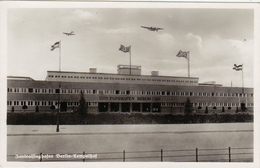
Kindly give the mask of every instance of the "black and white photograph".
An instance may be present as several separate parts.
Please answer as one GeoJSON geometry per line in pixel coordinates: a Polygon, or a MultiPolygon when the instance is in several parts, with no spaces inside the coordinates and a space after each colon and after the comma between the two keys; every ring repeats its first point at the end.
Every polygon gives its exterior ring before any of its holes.
{"type": "Polygon", "coordinates": [[[2,6],[1,17],[1,72],[1,87],[1,145],[6,151],[1,154],[1,167],[32,166],[59,167],[74,166],[99,166],[105,164],[112,164],[141,166],[147,164],[151,167],[210,167],[239,167],[256,168],[259,164],[259,127],[258,104],[256,100],[259,83],[256,78],[259,70],[256,66],[259,61],[259,3],[180,3],[167,1],[165,2],[39,2],[7,3],[2,6]]]}

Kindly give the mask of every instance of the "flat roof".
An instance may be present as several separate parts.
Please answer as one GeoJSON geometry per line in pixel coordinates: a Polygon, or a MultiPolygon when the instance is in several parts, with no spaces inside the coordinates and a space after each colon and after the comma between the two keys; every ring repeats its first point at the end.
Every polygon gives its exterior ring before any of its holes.
{"type": "Polygon", "coordinates": [[[108,75],[123,76],[130,76],[128,77],[132,76],[141,77],[139,76],[146,77],[160,77],[175,78],[179,78],[194,79],[200,79],[197,77],[188,77],[172,76],[164,76],[160,75],[156,76],[148,75],[137,75],[123,74],[107,73],[99,73],[95,72],[97,73],[85,72],[80,72],[64,71],[46,71],[49,73],[63,73],[78,74],[93,74],[104,75],[108,75]]]}

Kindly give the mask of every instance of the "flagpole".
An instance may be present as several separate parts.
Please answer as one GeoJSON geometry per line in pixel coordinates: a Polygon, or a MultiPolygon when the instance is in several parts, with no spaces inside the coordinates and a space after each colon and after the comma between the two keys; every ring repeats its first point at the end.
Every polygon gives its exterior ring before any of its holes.
{"type": "Polygon", "coordinates": [[[130,48],[129,54],[130,60],[130,76],[131,74],[131,46],[130,48]]]}
{"type": "Polygon", "coordinates": [[[61,42],[60,40],[59,47],[59,71],[61,71],[61,42]]]}
{"type": "MultiPolygon", "coordinates": [[[[61,88],[61,84],[59,81],[58,99],[58,105],[57,120],[57,125],[56,132],[59,132],[59,120],[60,106],[60,94],[61,88]]],[[[59,73],[61,70],[61,42],[60,40],[59,47],[59,73]]]]}
{"type": "Polygon", "coordinates": [[[243,73],[243,68],[244,70],[243,65],[242,63],[242,93],[244,93],[244,84],[243,73]]]}
{"type": "Polygon", "coordinates": [[[190,50],[188,53],[188,77],[190,77],[190,50]]]}

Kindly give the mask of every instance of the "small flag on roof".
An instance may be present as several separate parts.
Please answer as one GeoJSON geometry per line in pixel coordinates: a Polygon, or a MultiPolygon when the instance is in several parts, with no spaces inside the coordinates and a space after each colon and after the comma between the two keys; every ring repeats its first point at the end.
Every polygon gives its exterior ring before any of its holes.
{"type": "Polygon", "coordinates": [[[179,57],[183,57],[187,59],[188,59],[189,50],[188,52],[184,52],[180,50],[177,54],[176,56],[179,57]]]}
{"type": "Polygon", "coordinates": [[[243,64],[239,65],[234,64],[233,70],[234,70],[238,71],[243,70],[243,64]]]}
{"type": "Polygon", "coordinates": [[[51,44],[51,49],[49,50],[53,51],[55,49],[60,47],[60,41],[57,42],[52,45],[51,44]]]}
{"type": "Polygon", "coordinates": [[[131,50],[131,46],[126,47],[123,45],[121,45],[119,49],[120,51],[125,52],[130,52],[131,50]]]}

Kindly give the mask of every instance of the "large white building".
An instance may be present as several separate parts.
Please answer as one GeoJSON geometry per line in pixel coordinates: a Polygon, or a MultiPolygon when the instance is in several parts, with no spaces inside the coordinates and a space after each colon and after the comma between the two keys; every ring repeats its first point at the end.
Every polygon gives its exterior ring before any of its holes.
{"type": "Polygon", "coordinates": [[[253,88],[229,87],[224,87],[220,84],[215,84],[215,82],[199,83],[199,78],[193,77],[160,76],[158,71],[152,71],[150,75],[141,75],[141,66],[134,66],[122,65],[118,65],[118,74],[104,73],[99,73],[96,68],[90,68],[89,72],[48,71],[45,81],[37,81],[27,77],[8,77],[8,99],[7,103],[8,107],[8,112],[23,112],[22,107],[25,105],[29,108],[25,111],[35,111],[36,107],[42,112],[51,111],[50,106],[55,105],[57,110],[58,94],[60,97],[61,107],[61,111],[71,112],[76,110],[79,104],[80,94],[83,93],[88,106],[88,113],[111,112],[126,112],[172,114],[183,114],[187,97],[193,105],[193,113],[203,113],[207,107],[209,112],[221,112],[224,107],[225,112],[231,112],[244,111],[253,112],[253,88]],[[59,95],[59,84],[61,87],[59,95]]]}

